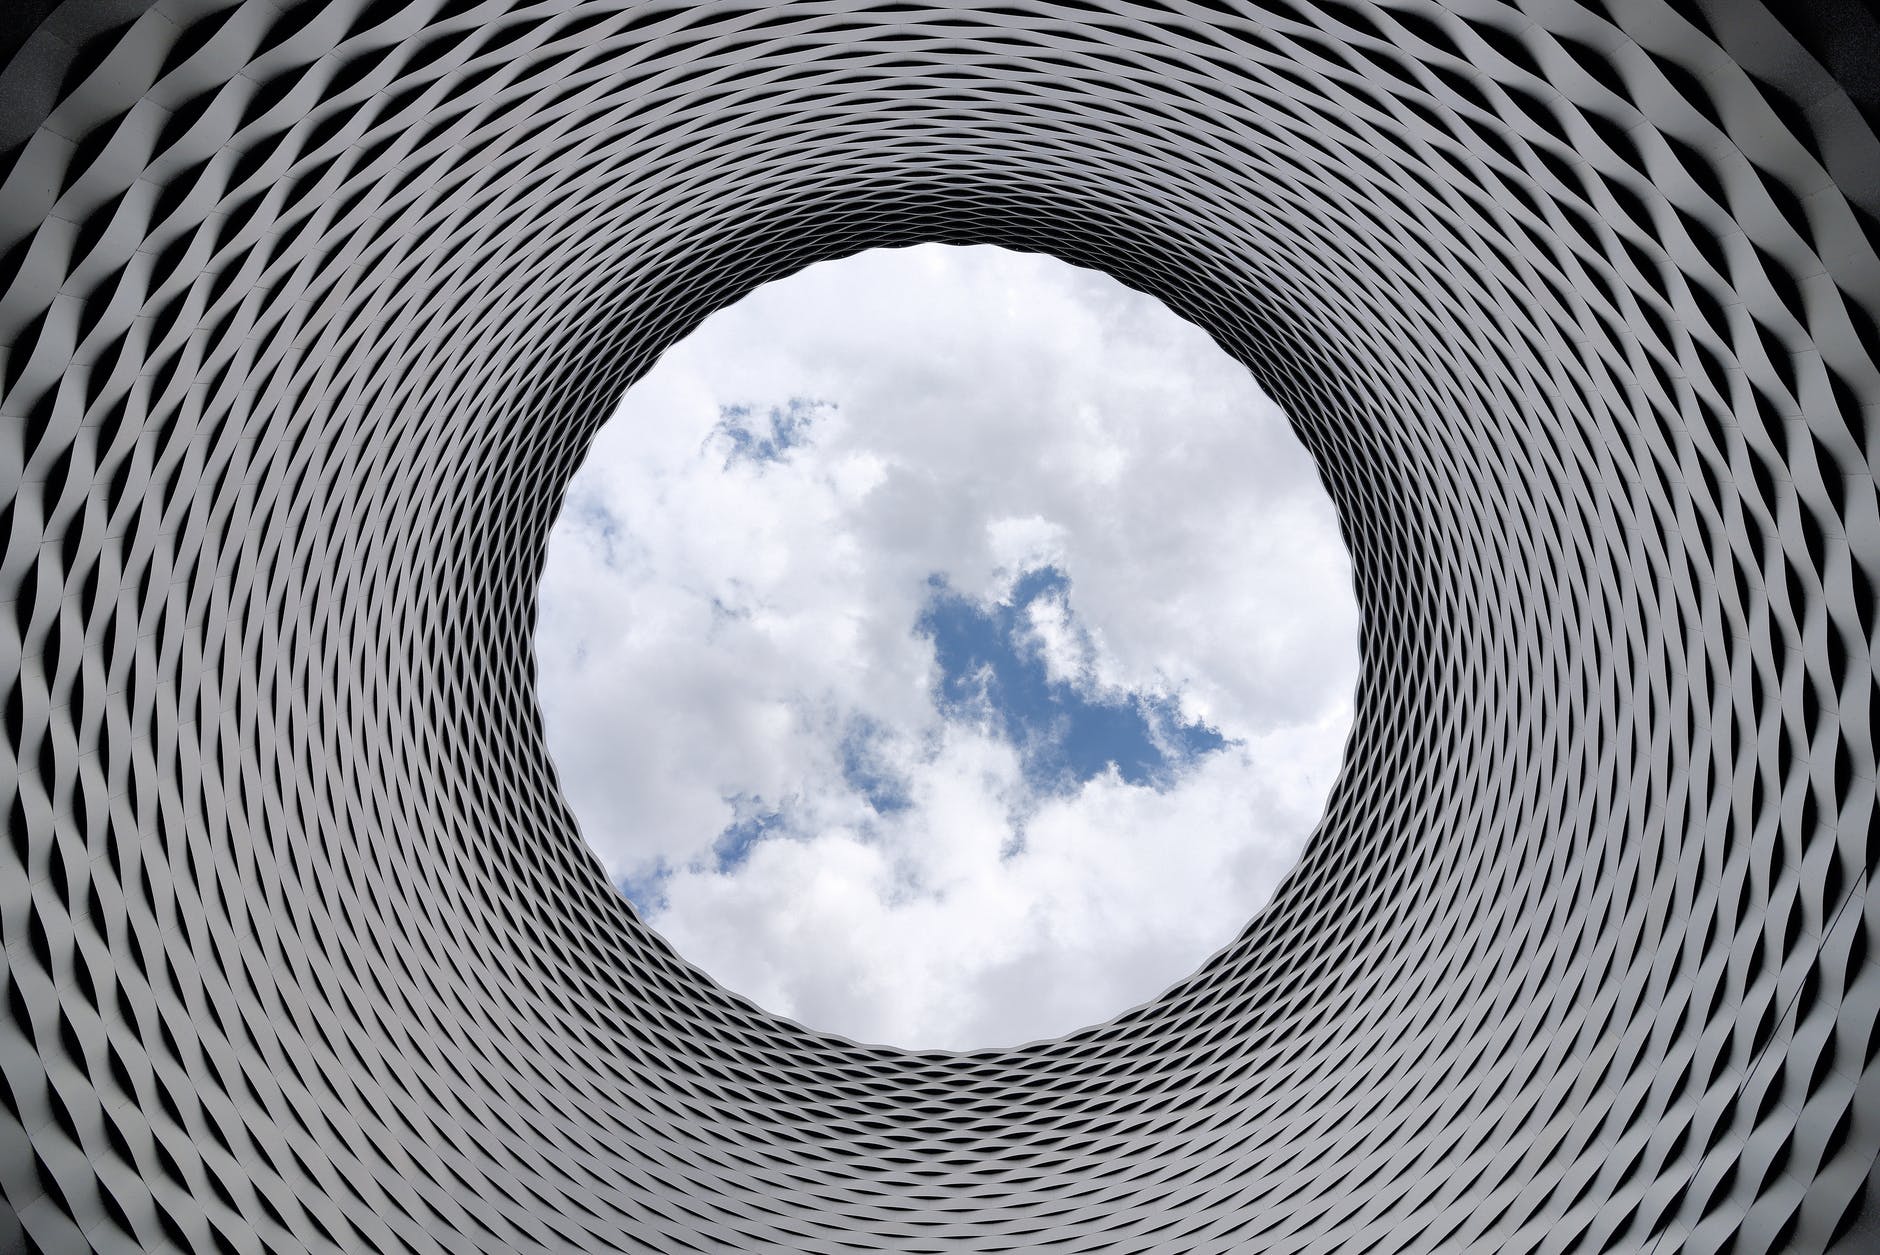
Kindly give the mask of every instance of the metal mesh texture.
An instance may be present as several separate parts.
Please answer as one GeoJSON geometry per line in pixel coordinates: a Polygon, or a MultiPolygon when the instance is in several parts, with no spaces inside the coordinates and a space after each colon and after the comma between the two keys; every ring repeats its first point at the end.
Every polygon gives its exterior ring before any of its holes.
{"type": "Polygon", "coordinates": [[[0,428],[4,1000],[0,1016],[0,1249],[1220,1252],[1876,1250],[1880,1124],[1874,738],[1880,424],[1880,147],[1868,116],[1777,19],[1752,3],[1585,0],[1060,4],[623,4],[558,0],[123,1],[53,6],[1,77],[0,428]],[[926,240],[1032,249],[1109,272],[1203,326],[1287,408],[1340,510],[1362,607],[1364,672],[1346,767],[1301,864],[1239,939],[1157,1000],[1060,1040],[957,1055],[866,1047],[782,1021],[712,983],[639,923],[580,842],[542,744],[531,657],[536,580],[565,483],[622,390],[705,314],[813,260],[926,240]]]}

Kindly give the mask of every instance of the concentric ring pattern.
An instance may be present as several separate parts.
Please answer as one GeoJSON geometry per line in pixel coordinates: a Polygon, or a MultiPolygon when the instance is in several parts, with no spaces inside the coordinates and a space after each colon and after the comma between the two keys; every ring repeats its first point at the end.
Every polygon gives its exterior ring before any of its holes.
{"type": "Polygon", "coordinates": [[[55,6],[0,76],[0,358],[7,837],[0,863],[6,970],[0,1045],[0,1247],[48,1250],[1744,1251],[1874,1249],[1880,1117],[1874,743],[1880,417],[1880,150],[1869,115],[1783,25],[1754,3],[1588,0],[1060,4],[620,4],[563,0],[120,0],[55,6]],[[707,312],[809,261],[918,240],[1004,244],[1107,270],[1206,327],[1288,407],[1342,514],[1364,614],[1365,675],[1346,769],[1301,866],[1238,941],[1155,1002],[1062,1040],[959,1056],[869,1048],[785,1023],[715,986],[637,922],[579,841],[541,744],[530,656],[536,576],[563,486],[622,388],[707,312]]]}

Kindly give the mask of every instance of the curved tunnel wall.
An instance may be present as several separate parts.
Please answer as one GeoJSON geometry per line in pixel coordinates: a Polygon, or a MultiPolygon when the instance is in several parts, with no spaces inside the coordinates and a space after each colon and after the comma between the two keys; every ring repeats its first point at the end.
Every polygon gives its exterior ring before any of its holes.
{"type": "Polygon", "coordinates": [[[0,79],[24,142],[0,162],[0,416],[4,416],[8,842],[0,856],[7,1010],[0,1023],[0,1244],[42,1249],[1509,1251],[1859,1249],[1874,1238],[1880,1127],[1874,745],[1880,146],[1861,107],[1755,6],[1537,2],[924,6],[170,1],[56,8],[0,79]],[[562,488],[622,389],[706,313],[807,262],[916,240],[1003,244],[1105,269],[1207,328],[1288,408],[1342,514],[1364,620],[1365,673],[1346,768],[1300,867],[1238,940],[1156,1001],[1060,1040],[957,1056],[866,1047],[781,1021],[711,983],[638,922],[580,843],[541,743],[530,654],[535,584],[562,488]]]}

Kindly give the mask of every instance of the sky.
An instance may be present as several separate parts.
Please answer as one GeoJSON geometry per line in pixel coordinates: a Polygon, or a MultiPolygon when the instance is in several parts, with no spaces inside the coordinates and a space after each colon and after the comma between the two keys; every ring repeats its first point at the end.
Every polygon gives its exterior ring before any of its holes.
{"type": "Polygon", "coordinates": [[[629,390],[572,481],[548,546],[535,643],[544,728],[562,786],[586,839],[621,892],[689,961],[770,1011],[866,1042],[932,1050],[1010,1046],[1109,1020],[1189,974],[1242,930],[1297,860],[1341,763],[1359,662],[1349,559],[1312,461],[1246,370],[1158,302],[1095,272],[997,248],[919,245],[810,266],[713,315],[629,390]]]}

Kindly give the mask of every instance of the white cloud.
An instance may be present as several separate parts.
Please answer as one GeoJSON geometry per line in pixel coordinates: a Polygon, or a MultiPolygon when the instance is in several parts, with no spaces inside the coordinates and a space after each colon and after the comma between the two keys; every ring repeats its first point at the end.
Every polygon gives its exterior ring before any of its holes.
{"type": "Polygon", "coordinates": [[[631,390],[571,487],[545,572],[537,646],[550,748],[585,835],[617,880],[670,868],[652,924],[716,978],[774,1010],[860,1039],[926,1047],[1010,1044],[1108,1018],[1180,978],[1238,932],[1296,858],[1339,763],[1357,667],[1348,560],[1310,461],[1251,378],[1196,329],[1104,277],[1034,256],[923,245],[813,267],[713,316],[631,390]],[[934,645],[913,630],[939,572],[959,594],[984,600],[1008,595],[1018,574],[1048,563],[1071,578],[1069,600],[1033,602],[1029,624],[1052,673],[1098,691],[1167,694],[1238,742],[1207,756],[1165,792],[1097,776],[1069,795],[1041,795],[1026,781],[1019,753],[990,730],[944,719],[934,705],[934,645]],[[795,398],[819,400],[802,443],[772,462],[731,457],[719,407],[748,403],[754,425],[795,398]],[[786,816],[732,870],[717,872],[712,847],[757,797],[786,816]],[[912,804],[880,815],[843,771],[866,728],[870,771],[903,787],[912,804]]]}

